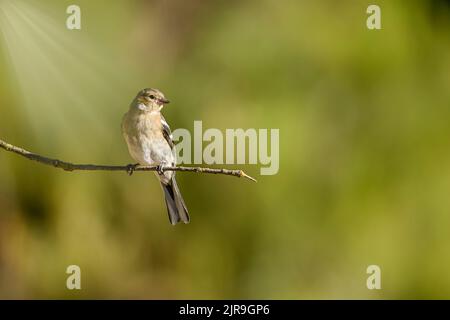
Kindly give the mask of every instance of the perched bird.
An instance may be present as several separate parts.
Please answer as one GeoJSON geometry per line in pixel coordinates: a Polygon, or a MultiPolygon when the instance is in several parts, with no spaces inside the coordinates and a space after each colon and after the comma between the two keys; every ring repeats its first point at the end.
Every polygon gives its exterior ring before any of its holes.
{"type": "Polygon", "coordinates": [[[124,116],[122,122],[122,132],[127,144],[130,155],[138,164],[134,165],[130,165],[130,175],[136,165],[158,165],[156,175],[160,181],[164,194],[170,223],[174,225],[181,221],[188,224],[190,220],[187,209],[176,182],[174,171],[164,171],[164,167],[177,165],[174,150],[174,146],[170,129],[161,112],[164,105],[169,103],[162,92],[156,89],[148,88],[140,91],[132,102],[128,111],[124,116]]]}

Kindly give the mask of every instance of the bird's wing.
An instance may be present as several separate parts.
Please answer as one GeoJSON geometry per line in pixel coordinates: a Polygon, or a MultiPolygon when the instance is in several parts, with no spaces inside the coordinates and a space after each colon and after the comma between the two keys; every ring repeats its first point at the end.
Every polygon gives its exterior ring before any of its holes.
{"type": "Polygon", "coordinates": [[[163,131],[163,135],[165,139],[169,145],[172,150],[174,148],[174,144],[172,138],[173,138],[172,135],[170,128],[163,116],[161,114],[161,120],[163,131]]]}

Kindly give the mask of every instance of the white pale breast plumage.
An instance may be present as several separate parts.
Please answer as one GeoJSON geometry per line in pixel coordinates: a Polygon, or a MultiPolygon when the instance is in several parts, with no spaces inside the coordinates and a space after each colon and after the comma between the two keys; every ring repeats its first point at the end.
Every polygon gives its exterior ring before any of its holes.
{"type": "MultiPolygon", "coordinates": [[[[122,126],[123,134],[127,143],[130,154],[135,161],[143,165],[158,165],[163,164],[168,166],[172,166],[176,163],[173,151],[167,141],[166,141],[162,132],[162,127],[161,118],[159,113],[135,114],[130,112],[125,115],[122,126]]],[[[173,177],[174,172],[170,171],[166,171],[163,176],[169,180],[173,177]]]]}

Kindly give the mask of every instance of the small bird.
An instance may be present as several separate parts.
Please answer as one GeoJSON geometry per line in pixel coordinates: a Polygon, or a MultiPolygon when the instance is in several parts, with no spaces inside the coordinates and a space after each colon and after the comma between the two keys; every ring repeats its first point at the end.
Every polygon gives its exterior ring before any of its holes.
{"type": "Polygon", "coordinates": [[[176,166],[176,157],[174,151],[174,145],[172,138],[171,131],[161,112],[164,105],[169,103],[162,92],[156,89],[151,88],[147,88],[140,91],[132,102],[128,111],[124,116],[122,122],[122,132],[127,144],[130,155],[138,163],[133,165],[129,165],[129,173],[131,174],[137,165],[157,165],[156,175],[160,181],[164,194],[170,223],[174,225],[181,221],[185,223],[189,223],[190,219],[187,209],[176,182],[174,171],[164,171],[164,167],[176,166]]]}

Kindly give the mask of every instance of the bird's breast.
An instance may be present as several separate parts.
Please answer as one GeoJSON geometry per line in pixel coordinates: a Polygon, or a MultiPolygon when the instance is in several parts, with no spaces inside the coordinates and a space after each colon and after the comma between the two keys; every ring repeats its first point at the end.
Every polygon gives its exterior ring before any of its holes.
{"type": "Polygon", "coordinates": [[[165,162],[173,162],[172,150],[165,140],[162,129],[161,116],[159,113],[145,113],[147,114],[130,115],[126,115],[123,122],[123,133],[131,156],[138,162],[142,164],[152,165],[156,163],[165,162]]]}

